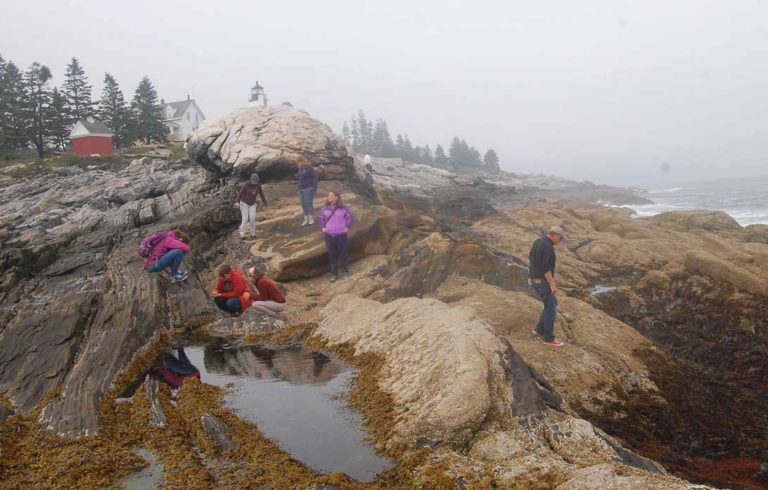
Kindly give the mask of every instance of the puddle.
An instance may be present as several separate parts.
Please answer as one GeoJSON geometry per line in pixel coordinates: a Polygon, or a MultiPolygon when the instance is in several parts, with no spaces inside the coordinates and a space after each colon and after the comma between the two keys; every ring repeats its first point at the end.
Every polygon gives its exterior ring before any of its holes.
{"type": "Polygon", "coordinates": [[[614,286],[609,286],[597,285],[590,291],[590,295],[595,296],[609,292],[614,291],[618,288],[614,286]]]}
{"type": "Polygon", "coordinates": [[[371,482],[376,475],[392,466],[391,462],[376,455],[371,445],[367,443],[361,415],[347,406],[340,396],[345,394],[354,371],[349,366],[306,348],[273,350],[258,347],[228,348],[221,342],[205,346],[190,346],[183,350],[202,382],[227,388],[225,403],[241,417],[257,425],[264,435],[274,440],[295,458],[319,472],[342,472],[362,482],[371,482]]]}
{"type": "Polygon", "coordinates": [[[135,449],[135,453],[149,462],[149,466],[141,471],[133,474],[122,480],[118,488],[122,490],[153,490],[159,487],[163,482],[163,467],[158,458],[150,451],[144,448],[135,449]]]}

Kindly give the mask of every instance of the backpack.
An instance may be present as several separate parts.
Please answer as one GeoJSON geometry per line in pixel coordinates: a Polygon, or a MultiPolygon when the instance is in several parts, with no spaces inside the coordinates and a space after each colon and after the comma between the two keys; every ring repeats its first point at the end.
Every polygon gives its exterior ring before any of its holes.
{"type": "Polygon", "coordinates": [[[141,257],[148,258],[154,246],[161,242],[166,236],[168,232],[161,231],[157,231],[145,237],[144,237],[139,246],[137,252],[141,257]]]}

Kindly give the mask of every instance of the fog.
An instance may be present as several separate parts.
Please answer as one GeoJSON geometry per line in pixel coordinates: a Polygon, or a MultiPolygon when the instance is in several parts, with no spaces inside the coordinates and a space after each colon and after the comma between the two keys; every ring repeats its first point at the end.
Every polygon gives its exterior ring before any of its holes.
{"type": "Polygon", "coordinates": [[[0,25],[0,54],[25,69],[34,60],[50,66],[58,86],[70,57],[78,57],[98,96],[105,71],[114,75],[129,100],[142,75],[148,75],[165,101],[180,100],[191,94],[209,119],[243,106],[256,79],[264,86],[271,103],[292,102],[338,130],[351,113],[363,108],[368,117],[386,119],[393,134],[407,133],[414,144],[447,145],[455,134],[483,151],[494,147],[505,170],[561,175],[582,180],[630,185],[708,177],[768,174],[768,2],[741,0],[737,2],[690,0],[502,2],[420,1],[208,1],[119,2],[4,0],[0,25]]]}

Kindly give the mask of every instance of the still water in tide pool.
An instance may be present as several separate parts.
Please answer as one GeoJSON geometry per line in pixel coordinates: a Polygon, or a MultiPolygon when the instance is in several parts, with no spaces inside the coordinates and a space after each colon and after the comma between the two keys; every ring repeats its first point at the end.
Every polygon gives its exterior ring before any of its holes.
{"type": "Polygon", "coordinates": [[[392,466],[392,462],[378,456],[366,440],[367,434],[362,427],[362,417],[342,400],[354,371],[349,366],[320,353],[305,348],[272,350],[259,347],[229,348],[219,342],[204,346],[193,346],[185,348],[186,354],[193,365],[199,369],[202,382],[227,387],[225,403],[242,418],[256,424],[264,435],[274,440],[295,458],[319,472],[343,472],[360,481],[369,482],[379,473],[392,466]]]}

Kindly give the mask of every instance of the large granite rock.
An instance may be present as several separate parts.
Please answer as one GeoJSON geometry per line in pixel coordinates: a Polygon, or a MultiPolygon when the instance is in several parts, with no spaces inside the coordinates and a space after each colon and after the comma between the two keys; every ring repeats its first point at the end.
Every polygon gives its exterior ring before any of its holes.
{"type": "Polygon", "coordinates": [[[348,179],[355,175],[353,160],[348,154],[342,141],[327,125],[313,118],[305,111],[286,105],[263,107],[249,107],[219,119],[205,121],[188,142],[188,151],[191,157],[212,173],[220,177],[235,174],[246,176],[255,171],[266,179],[282,178],[297,173],[295,161],[300,155],[308,158],[324,179],[348,179]]]}
{"type": "Polygon", "coordinates": [[[331,345],[347,345],[357,355],[372,353],[383,359],[377,381],[380,389],[392,396],[395,407],[394,425],[386,443],[387,448],[411,446],[418,437],[444,441],[431,461],[449,462],[447,471],[470,475],[493,475],[498,482],[514,487],[522,484],[521,480],[564,481],[582,478],[581,468],[602,464],[614,471],[601,473],[604,484],[618,488],[626,481],[622,475],[629,471],[635,476],[634,483],[650,488],[691,488],[689,484],[667,476],[629,469],[619,463],[629,464],[626,451],[586,421],[549,407],[539,383],[508,342],[497,336],[472,307],[449,306],[435,299],[404,298],[384,304],[350,295],[341,295],[333,299],[322,311],[315,334],[331,345]],[[469,447],[468,458],[457,454],[453,449],[469,447]]]}

